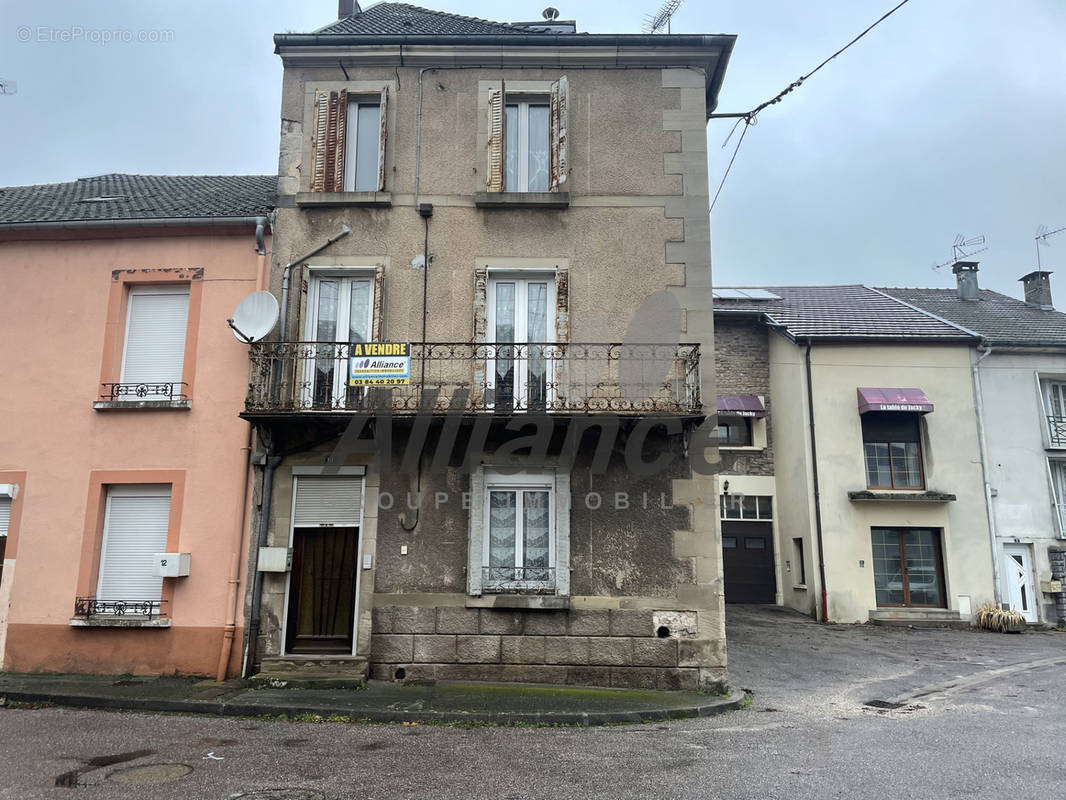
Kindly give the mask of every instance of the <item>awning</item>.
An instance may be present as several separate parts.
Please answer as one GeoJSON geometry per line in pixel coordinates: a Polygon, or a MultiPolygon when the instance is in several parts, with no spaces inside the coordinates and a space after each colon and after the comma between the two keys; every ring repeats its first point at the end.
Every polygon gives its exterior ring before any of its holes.
{"type": "Polygon", "coordinates": [[[766,410],[761,400],[756,395],[718,395],[717,400],[717,410],[719,415],[759,418],[763,418],[767,416],[766,410]]]}
{"type": "Polygon", "coordinates": [[[857,388],[859,414],[875,411],[888,411],[928,413],[934,411],[934,406],[926,395],[923,390],[916,388],[857,388]]]}

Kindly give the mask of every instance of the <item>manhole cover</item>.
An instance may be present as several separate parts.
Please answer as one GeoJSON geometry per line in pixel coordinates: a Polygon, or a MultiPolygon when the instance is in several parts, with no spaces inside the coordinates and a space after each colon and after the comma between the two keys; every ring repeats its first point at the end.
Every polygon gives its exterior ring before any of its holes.
{"type": "Polygon", "coordinates": [[[237,793],[230,796],[229,800],[325,800],[325,795],[316,791],[305,789],[266,789],[237,793]]]}
{"type": "Polygon", "coordinates": [[[192,768],[184,764],[156,764],[151,765],[132,767],[116,771],[108,776],[109,781],[123,784],[146,785],[162,784],[180,779],[192,772],[192,768]]]}

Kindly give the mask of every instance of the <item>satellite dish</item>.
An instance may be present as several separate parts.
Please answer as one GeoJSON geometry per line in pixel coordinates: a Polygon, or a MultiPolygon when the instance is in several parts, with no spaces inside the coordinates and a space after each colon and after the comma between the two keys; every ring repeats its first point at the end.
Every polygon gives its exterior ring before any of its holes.
{"type": "Polygon", "coordinates": [[[235,335],[239,340],[248,343],[258,341],[270,333],[278,322],[280,309],[278,301],[274,295],[266,291],[256,291],[244,298],[237,307],[232,318],[227,320],[235,335]]]}

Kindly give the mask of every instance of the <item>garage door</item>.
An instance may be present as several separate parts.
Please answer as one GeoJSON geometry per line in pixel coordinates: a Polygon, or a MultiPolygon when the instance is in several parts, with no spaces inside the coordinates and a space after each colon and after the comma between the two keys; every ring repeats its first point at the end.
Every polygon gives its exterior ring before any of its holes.
{"type": "Polygon", "coordinates": [[[773,604],[776,598],[776,583],[774,574],[772,524],[767,522],[731,521],[722,520],[723,564],[725,583],[725,599],[727,603],[773,604]]]}

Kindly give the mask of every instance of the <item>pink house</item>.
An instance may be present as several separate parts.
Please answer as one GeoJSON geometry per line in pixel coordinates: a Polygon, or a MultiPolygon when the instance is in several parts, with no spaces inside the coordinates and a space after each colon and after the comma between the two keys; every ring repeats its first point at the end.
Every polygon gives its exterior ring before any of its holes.
{"type": "Polygon", "coordinates": [[[164,176],[108,175],[65,183],[0,189],[0,375],[0,557],[0,667],[12,671],[179,673],[222,677],[240,673],[250,483],[250,425],[237,416],[246,391],[248,350],[226,326],[238,302],[265,282],[275,176],[164,176]]]}

